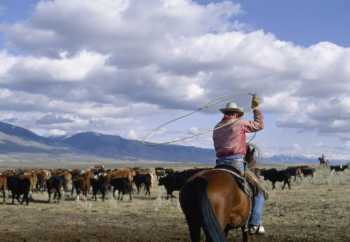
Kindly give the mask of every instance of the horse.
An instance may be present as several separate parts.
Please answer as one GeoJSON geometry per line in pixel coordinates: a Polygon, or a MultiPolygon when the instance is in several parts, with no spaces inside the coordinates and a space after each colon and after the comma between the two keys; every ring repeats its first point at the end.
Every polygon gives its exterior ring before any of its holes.
{"type": "MultiPolygon", "coordinates": [[[[241,190],[238,184],[231,174],[221,169],[210,169],[201,171],[193,175],[181,189],[179,198],[181,207],[187,222],[192,242],[199,242],[200,238],[201,228],[205,231],[206,241],[225,242],[228,234],[229,230],[240,227],[242,232],[244,242],[248,242],[248,231],[246,226],[249,218],[252,205],[250,198],[245,192],[241,190]]],[[[256,149],[247,145],[247,154],[245,158],[248,163],[256,161],[248,160],[255,158],[254,153],[256,149]]]]}
{"type": "Polygon", "coordinates": [[[324,156],[320,157],[318,159],[320,163],[320,166],[327,167],[329,167],[329,161],[324,158],[324,156]]]}

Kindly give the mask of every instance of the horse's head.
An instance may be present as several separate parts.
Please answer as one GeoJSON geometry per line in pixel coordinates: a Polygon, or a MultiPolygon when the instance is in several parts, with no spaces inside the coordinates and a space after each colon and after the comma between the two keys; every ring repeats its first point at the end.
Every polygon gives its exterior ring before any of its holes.
{"type": "Polygon", "coordinates": [[[250,163],[255,163],[256,161],[256,157],[255,155],[256,149],[253,145],[249,144],[247,144],[246,149],[245,161],[249,164],[250,163]]]}

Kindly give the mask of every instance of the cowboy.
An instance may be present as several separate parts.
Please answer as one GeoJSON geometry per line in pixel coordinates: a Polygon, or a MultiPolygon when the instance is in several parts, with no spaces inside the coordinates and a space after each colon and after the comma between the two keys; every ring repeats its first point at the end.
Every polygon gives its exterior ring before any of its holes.
{"type": "MultiPolygon", "coordinates": [[[[226,107],[219,110],[224,114],[223,118],[215,127],[213,134],[214,145],[217,158],[216,163],[217,166],[230,166],[241,172],[241,174],[245,174],[248,181],[251,177],[256,184],[258,180],[252,172],[249,172],[246,168],[246,164],[244,160],[247,151],[246,140],[246,133],[256,132],[264,128],[263,116],[261,111],[259,109],[259,99],[255,94],[252,97],[251,105],[254,115],[254,121],[241,120],[241,118],[244,114],[244,110],[235,103],[231,102],[227,103],[226,107]]],[[[261,217],[265,199],[263,191],[254,196],[252,213],[249,220],[249,232],[252,234],[264,234],[265,232],[264,228],[261,223],[261,217]]]]}

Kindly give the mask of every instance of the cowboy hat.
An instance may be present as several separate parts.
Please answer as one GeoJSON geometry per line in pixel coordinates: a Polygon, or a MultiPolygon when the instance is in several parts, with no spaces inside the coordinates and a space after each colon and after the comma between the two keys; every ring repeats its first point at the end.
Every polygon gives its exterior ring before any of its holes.
{"type": "Polygon", "coordinates": [[[244,109],[243,108],[238,106],[235,102],[231,102],[227,103],[225,108],[220,109],[221,112],[225,114],[225,113],[232,112],[238,113],[240,117],[243,116],[244,112],[244,109]]]}

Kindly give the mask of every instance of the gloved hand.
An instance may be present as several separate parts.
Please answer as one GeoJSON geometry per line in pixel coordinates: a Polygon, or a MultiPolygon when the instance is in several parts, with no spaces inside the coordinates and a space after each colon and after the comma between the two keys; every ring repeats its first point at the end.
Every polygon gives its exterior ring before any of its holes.
{"type": "Polygon", "coordinates": [[[252,97],[251,104],[251,108],[254,109],[259,107],[260,103],[260,99],[257,95],[253,94],[252,97]]]}

